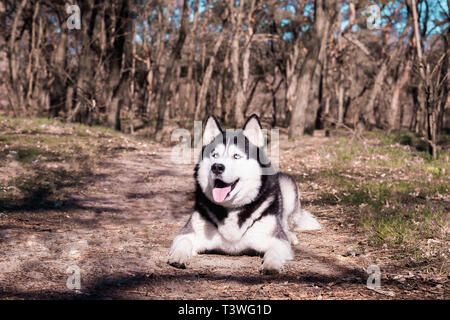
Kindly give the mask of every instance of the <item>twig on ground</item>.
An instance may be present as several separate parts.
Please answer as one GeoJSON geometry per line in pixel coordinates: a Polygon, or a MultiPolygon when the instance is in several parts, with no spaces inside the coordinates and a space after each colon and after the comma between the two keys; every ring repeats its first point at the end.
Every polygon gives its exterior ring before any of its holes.
{"type": "Polygon", "coordinates": [[[383,290],[379,288],[366,287],[368,288],[368,289],[376,292],[380,294],[385,295],[392,297],[396,296],[395,295],[395,293],[393,291],[383,290]]]}

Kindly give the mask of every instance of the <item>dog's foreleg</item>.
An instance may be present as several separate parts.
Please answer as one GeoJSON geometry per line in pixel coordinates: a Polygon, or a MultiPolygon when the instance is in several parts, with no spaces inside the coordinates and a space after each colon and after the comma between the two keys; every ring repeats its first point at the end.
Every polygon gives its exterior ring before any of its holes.
{"type": "Polygon", "coordinates": [[[196,254],[194,246],[196,236],[194,226],[194,212],[182,229],[178,233],[173,242],[169,252],[169,258],[168,263],[173,266],[179,268],[185,268],[192,258],[192,256],[196,254]]]}
{"type": "Polygon", "coordinates": [[[169,252],[169,258],[168,263],[173,266],[179,268],[185,268],[186,266],[191,260],[194,253],[193,239],[191,238],[196,235],[192,234],[183,234],[177,235],[173,242],[169,252]]]}
{"type": "Polygon", "coordinates": [[[270,239],[270,244],[264,255],[263,260],[261,273],[266,274],[274,274],[279,273],[282,267],[287,260],[293,259],[292,251],[290,245],[288,241],[275,238],[270,239]]]}
{"type": "Polygon", "coordinates": [[[170,249],[168,263],[173,266],[179,268],[185,268],[186,266],[191,260],[193,256],[202,251],[214,248],[217,237],[215,234],[215,229],[212,224],[204,219],[198,212],[194,212],[186,224],[175,238],[170,249]]]}
{"type": "Polygon", "coordinates": [[[269,215],[264,217],[256,222],[251,229],[247,232],[247,236],[246,238],[248,247],[258,252],[264,253],[261,272],[264,274],[270,274],[279,273],[282,267],[287,260],[293,259],[293,255],[290,243],[291,240],[287,234],[283,227],[283,222],[273,215],[269,215]]]}

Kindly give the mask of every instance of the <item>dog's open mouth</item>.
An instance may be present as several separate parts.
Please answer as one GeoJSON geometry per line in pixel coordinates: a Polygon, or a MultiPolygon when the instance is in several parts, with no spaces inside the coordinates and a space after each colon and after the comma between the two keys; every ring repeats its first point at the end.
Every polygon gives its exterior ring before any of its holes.
{"type": "Polygon", "coordinates": [[[212,193],[213,193],[213,197],[216,202],[223,202],[225,199],[234,188],[239,180],[239,179],[232,183],[226,183],[221,180],[217,179],[214,182],[214,187],[212,193]]]}

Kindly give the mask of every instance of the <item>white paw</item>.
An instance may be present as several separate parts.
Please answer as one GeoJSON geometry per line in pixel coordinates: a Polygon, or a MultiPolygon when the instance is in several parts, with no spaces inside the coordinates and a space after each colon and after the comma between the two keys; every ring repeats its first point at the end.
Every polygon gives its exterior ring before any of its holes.
{"type": "Polygon", "coordinates": [[[263,261],[262,268],[261,272],[264,274],[275,274],[279,273],[284,263],[284,262],[279,255],[272,251],[273,252],[267,252],[264,256],[263,261]]]}
{"type": "Polygon", "coordinates": [[[168,263],[173,266],[179,268],[186,268],[186,266],[190,261],[192,257],[193,246],[191,241],[185,238],[183,239],[175,240],[173,244],[169,253],[169,258],[168,263]]]}
{"type": "Polygon", "coordinates": [[[273,244],[273,245],[270,249],[266,251],[263,258],[262,273],[266,274],[270,274],[279,273],[282,267],[287,260],[293,260],[293,254],[289,243],[280,241],[273,244]]]}

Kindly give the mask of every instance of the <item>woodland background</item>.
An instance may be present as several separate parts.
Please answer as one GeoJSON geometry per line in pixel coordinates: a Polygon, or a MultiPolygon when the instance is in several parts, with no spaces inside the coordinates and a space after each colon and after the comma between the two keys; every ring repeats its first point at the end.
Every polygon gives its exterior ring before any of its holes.
{"type": "Polygon", "coordinates": [[[246,116],[256,112],[274,126],[287,127],[290,138],[296,138],[315,129],[345,127],[357,133],[363,129],[404,130],[413,132],[423,139],[425,149],[436,156],[438,134],[450,129],[449,104],[449,76],[450,20],[448,0],[368,1],[311,0],[299,1],[270,0],[219,1],[197,0],[159,1],[132,0],[114,1],[87,0],[83,1],[1,0],[0,5],[0,109],[3,115],[21,117],[47,117],[91,125],[102,125],[125,132],[142,131],[160,142],[168,134],[167,124],[173,123],[177,126],[192,127],[193,120],[200,120],[211,113],[230,126],[241,126],[246,116]],[[71,15],[66,10],[70,4],[78,4],[81,15],[81,29],[68,29],[67,21],[71,15]],[[373,19],[370,6],[378,6],[381,20],[373,19]]]}

